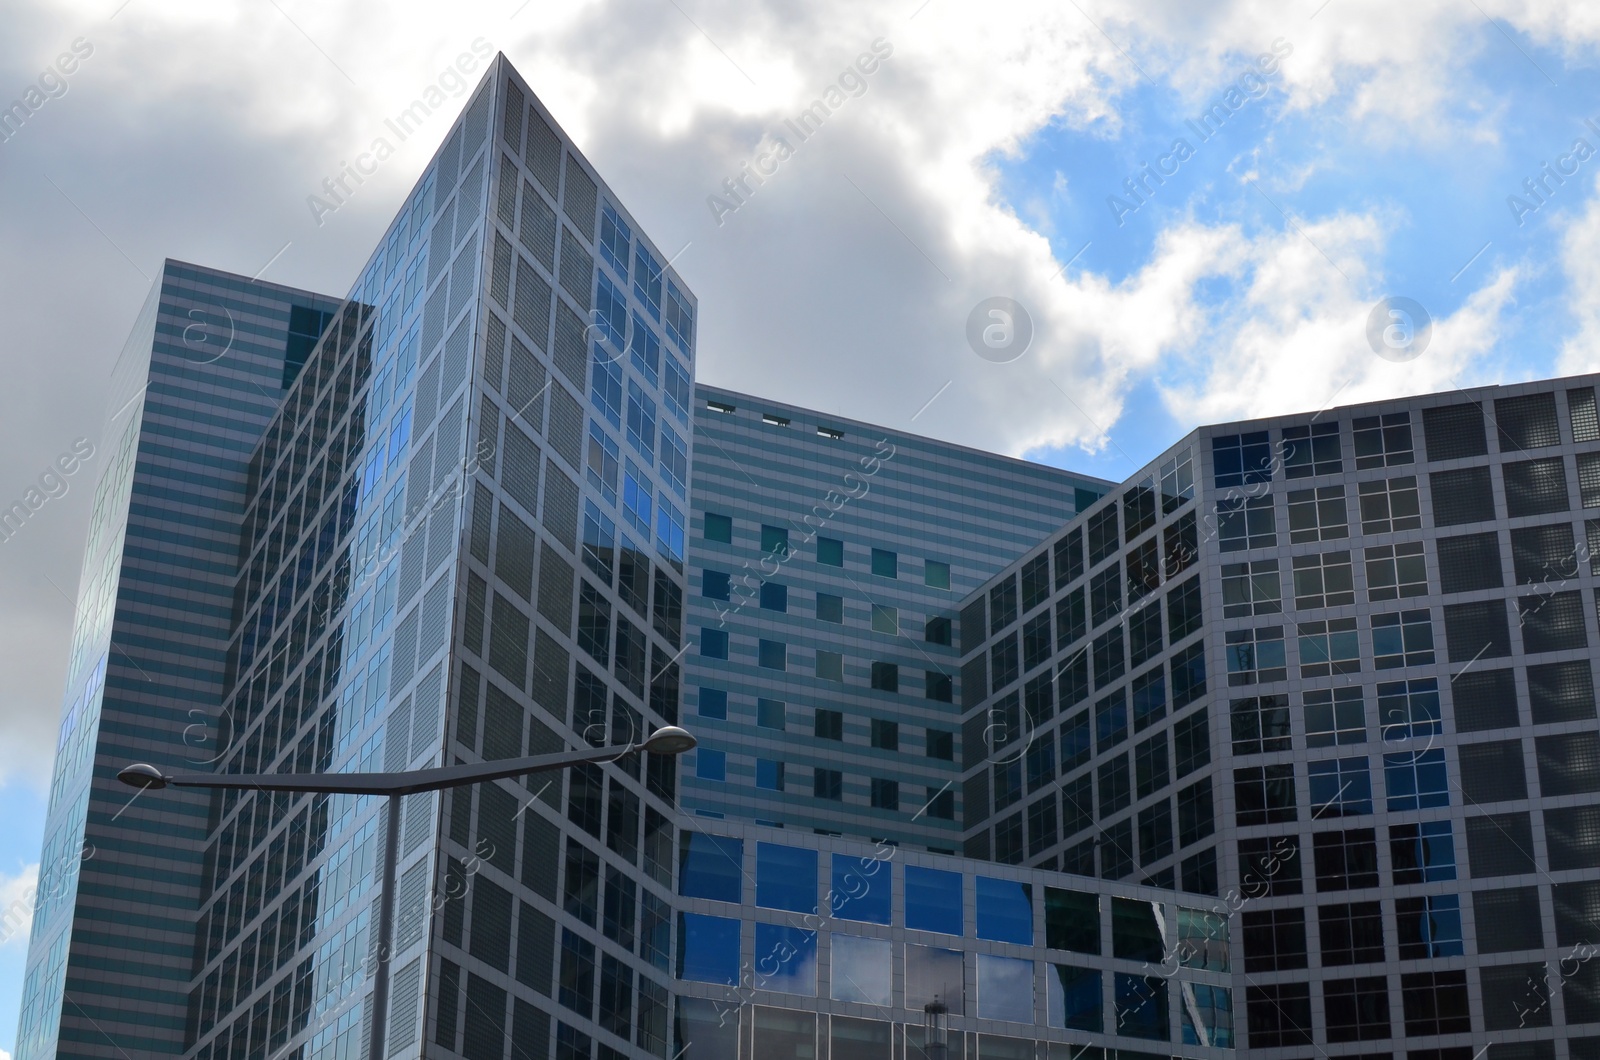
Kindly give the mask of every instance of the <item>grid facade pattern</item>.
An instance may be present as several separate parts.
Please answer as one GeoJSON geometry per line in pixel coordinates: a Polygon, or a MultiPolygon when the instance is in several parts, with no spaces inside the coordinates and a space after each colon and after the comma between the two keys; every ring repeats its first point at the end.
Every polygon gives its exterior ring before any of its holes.
{"type": "Polygon", "coordinates": [[[687,811],[877,838],[954,852],[960,843],[958,659],[952,636],[958,600],[1108,487],[1098,480],[701,385],[696,389],[694,498],[689,559],[689,632],[694,644],[685,657],[688,712],[702,746],[686,760],[682,806],[687,811]]]}
{"type": "Polygon", "coordinates": [[[1597,606],[1587,507],[1599,506],[1600,432],[1591,377],[1361,406],[1199,430],[965,603],[962,626],[965,670],[988,678],[987,695],[967,701],[969,731],[985,725],[1004,736],[964,777],[970,791],[997,793],[987,816],[968,816],[968,854],[1211,894],[1231,913],[1242,1046],[1269,1057],[1352,1042],[1507,1056],[1588,1056],[1596,1044],[1590,980],[1573,954],[1596,931],[1586,898],[1599,854],[1592,659],[1597,606]],[[1052,594],[1035,605],[1055,622],[1053,653],[1013,672],[1011,639],[1027,643],[1029,615],[994,625],[992,600],[1046,555],[1053,566],[1052,594]],[[1193,493],[1167,487],[1167,470],[1192,462],[1193,493]],[[1152,488],[1160,514],[1148,521],[1140,490],[1152,488]],[[1135,572],[1156,571],[1134,603],[1135,572]],[[1061,828],[1032,827],[1054,810],[1061,828]]]}

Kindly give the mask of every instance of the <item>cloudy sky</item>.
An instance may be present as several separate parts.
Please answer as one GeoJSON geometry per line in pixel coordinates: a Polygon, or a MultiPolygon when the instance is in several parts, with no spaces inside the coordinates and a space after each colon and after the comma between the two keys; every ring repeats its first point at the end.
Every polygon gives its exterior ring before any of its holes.
{"type": "MultiPolygon", "coordinates": [[[[435,116],[338,211],[317,219],[306,201],[479,39],[507,54],[700,296],[702,380],[1120,479],[1195,424],[1372,398],[1589,370],[1600,357],[1600,107],[1595,66],[1600,6],[1575,0],[1325,0],[1113,3],[1108,0],[830,0],[808,3],[693,0],[311,4],[308,0],[12,0],[0,44],[0,104],[37,90],[38,107],[0,148],[0,507],[11,504],[79,437],[102,446],[109,368],[165,256],[334,293],[343,292],[439,142],[449,119],[435,116]],[[1016,301],[1032,330],[1028,349],[978,357],[967,337],[975,307],[996,296],[1016,301]],[[789,150],[777,170],[736,203],[721,189],[783,138],[789,150]],[[803,143],[784,123],[841,83],[842,105],[803,143]],[[1375,305],[1390,297],[1405,309],[1380,357],[1367,334],[1375,305]],[[889,57],[864,79],[846,73],[874,45],[889,57]]],[[[0,553],[0,912],[26,900],[40,829],[95,458],[0,553]]],[[[0,1051],[12,1048],[25,937],[0,938],[0,1051]]]]}

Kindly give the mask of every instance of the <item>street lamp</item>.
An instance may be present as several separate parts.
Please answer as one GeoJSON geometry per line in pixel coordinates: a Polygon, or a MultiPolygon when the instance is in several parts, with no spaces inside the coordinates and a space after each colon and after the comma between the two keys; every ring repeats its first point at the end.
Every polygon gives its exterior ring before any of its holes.
{"type": "Polygon", "coordinates": [[[142,790],[158,790],[168,787],[243,789],[330,794],[379,795],[388,797],[388,816],[380,897],[378,952],[380,959],[373,986],[373,1013],[369,1043],[369,1060],[383,1060],[389,988],[389,953],[392,942],[393,893],[399,840],[400,800],[403,796],[565,768],[582,764],[610,762],[635,751],[677,756],[697,746],[697,739],[679,726],[663,726],[643,742],[513,759],[395,772],[372,773],[268,774],[164,774],[152,764],[131,764],[118,772],[119,781],[142,790]]]}

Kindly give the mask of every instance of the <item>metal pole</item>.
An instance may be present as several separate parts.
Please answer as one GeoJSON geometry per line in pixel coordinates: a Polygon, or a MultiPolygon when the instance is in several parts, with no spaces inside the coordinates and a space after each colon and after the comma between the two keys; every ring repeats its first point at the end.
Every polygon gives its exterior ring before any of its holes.
{"type": "Polygon", "coordinates": [[[378,966],[375,973],[372,995],[372,1014],[368,1060],[383,1060],[386,1051],[385,1036],[392,957],[392,932],[395,879],[397,868],[402,795],[389,795],[387,802],[388,815],[380,890],[377,952],[378,966]]]}

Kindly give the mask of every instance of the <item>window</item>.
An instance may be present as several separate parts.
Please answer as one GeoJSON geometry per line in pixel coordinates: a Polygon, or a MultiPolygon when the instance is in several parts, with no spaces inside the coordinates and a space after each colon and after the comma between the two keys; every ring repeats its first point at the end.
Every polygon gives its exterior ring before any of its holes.
{"type": "Polygon", "coordinates": [[[622,413],[623,395],[621,367],[615,357],[605,351],[603,347],[596,343],[591,345],[593,366],[591,392],[591,401],[595,409],[617,428],[622,427],[622,413]]]}
{"type": "Polygon", "coordinates": [[[707,512],[704,517],[703,535],[705,540],[731,544],[732,536],[732,521],[730,516],[707,512]]]}
{"type": "Polygon", "coordinates": [[[1158,471],[1161,493],[1163,514],[1171,514],[1194,496],[1193,468],[1189,450],[1185,448],[1170,459],[1162,463],[1158,471]]]}
{"type": "Polygon", "coordinates": [[[1160,562],[1158,556],[1158,541],[1153,537],[1129,551],[1126,560],[1128,602],[1135,603],[1160,587],[1161,581],[1160,562]]]}
{"type": "Polygon", "coordinates": [[[721,783],[726,781],[726,756],[725,752],[708,748],[701,748],[697,751],[696,776],[699,780],[721,783]]]}
{"type": "Polygon", "coordinates": [[[1245,968],[1246,973],[1294,970],[1307,967],[1307,940],[1304,911],[1298,907],[1272,910],[1243,912],[1241,921],[1245,968]]]}
{"type": "Polygon", "coordinates": [[[1114,626],[1095,639],[1093,646],[1095,686],[1097,690],[1105,687],[1122,676],[1126,666],[1124,630],[1121,626],[1114,626]]]}
{"type": "Polygon", "coordinates": [[[1120,689],[1098,700],[1095,707],[1096,731],[1096,747],[1097,751],[1116,745],[1128,737],[1128,719],[1126,693],[1120,689]]]}
{"type": "Polygon", "coordinates": [[[1576,457],[1580,491],[1580,502],[1584,508],[1600,507],[1600,453],[1580,453],[1576,457]]]}
{"type": "Polygon", "coordinates": [[[688,468],[688,456],[686,444],[668,423],[663,422],[660,426],[661,448],[661,467],[665,478],[669,486],[682,497],[686,495],[688,468]]]}
{"type": "Polygon", "coordinates": [[[953,748],[954,734],[949,731],[929,728],[926,733],[926,756],[930,758],[947,761],[953,761],[953,748]]]}
{"type": "Polygon", "coordinates": [[[1210,740],[1207,710],[1201,709],[1173,725],[1176,776],[1181,777],[1210,763],[1210,740]]]}
{"type": "Polygon", "coordinates": [[[881,719],[871,719],[871,745],[875,748],[894,751],[899,749],[899,727],[897,722],[881,719]]]}
{"type": "Polygon", "coordinates": [[[837,567],[844,567],[844,552],[842,540],[819,536],[816,540],[817,544],[817,560],[819,564],[837,567]]]}
{"type": "Polygon", "coordinates": [[[1288,764],[1241,768],[1234,771],[1237,822],[1239,826],[1293,822],[1297,817],[1294,785],[1293,766],[1288,764]]]}
{"type": "Polygon", "coordinates": [[[1120,544],[1118,532],[1117,507],[1112,503],[1089,516],[1088,528],[1089,564],[1094,567],[1107,557],[1115,554],[1120,544]]]}
{"type": "Polygon", "coordinates": [[[1020,662],[1017,635],[1013,632],[992,643],[989,651],[991,684],[997,691],[1016,679],[1020,672],[1020,662]]]}
{"type": "Polygon", "coordinates": [[[950,618],[942,616],[934,616],[928,618],[925,624],[925,642],[945,646],[952,646],[952,624],[950,618]]]}
{"type": "Polygon", "coordinates": [[[1357,470],[1363,469],[1410,464],[1414,458],[1410,413],[1402,411],[1378,417],[1355,418],[1352,422],[1353,438],[1357,470]]]}
{"type": "Polygon", "coordinates": [[[602,340],[610,343],[614,351],[620,351],[627,346],[628,316],[625,299],[606,273],[602,272],[598,276],[596,303],[593,318],[598,329],[597,334],[602,340]]]}
{"type": "MultiPolygon", "coordinates": [[[[1593,679],[1589,661],[1580,661],[1529,666],[1527,672],[1532,719],[1535,724],[1590,720],[1596,716],[1593,679]]],[[[1506,698],[1512,705],[1506,725],[1516,725],[1514,686],[1506,698]]],[[[1461,682],[1458,676],[1455,692],[1458,715],[1461,708],[1461,682]]]]}
{"type": "Polygon", "coordinates": [[[815,658],[815,674],[818,678],[838,682],[843,682],[843,658],[840,653],[818,649],[815,658]]]}
{"type": "Polygon", "coordinates": [[[1335,420],[1295,427],[1285,427],[1282,432],[1282,452],[1286,479],[1296,479],[1342,472],[1341,447],[1339,425],[1335,420]]]}
{"type": "Polygon", "coordinates": [[[839,596],[818,592],[816,596],[816,616],[819,621],[835,623],[843,623],[843,599],[839,596]]]}
{"type": "Polygon", "coordinates": [[[1446,641],[1450,663],[1467,663],[1483,658],[1507,657],[1511,654],[1509,626],[1504,602],[1496,599],[1479,602],[1447,605],[1443,608],[1446,641]]]}
{"type": "Polygon", "coordinates": [[[1115,563],[1093,576],[1090,583],[1091,624],[1097,626],[1115,616],[1121,610],[1122,602],[1121,575],[1120,564],[1115,563]]]}
{"type": "Polygon", "coordinates": [[[619,451],[616,443],[606,436],[597,424],[590,423],[587,467],[586,474],[589,482],[601,492],[609,503],[616,503],[619,466],[619,451]]]}
{"type": "Polygon", "coordinates": [[[938,820],[954,820],[955,804],[954,800],[955,794],[947,785],[937,787],[927,786],[925,805],[928,818],[938,820]]]}
{"type": "Polygon", "coordinates": [[[1354,618],[1298,623],[1298,642],[1302,678],[1325,677],[1330,675],[1359,673],[1361,666],[1358,635],[1354,618]]]}
{"type": "Polygon", "coordinates": [[[1428,591],[1427,574],[1422,543],[1416,542],[1401,544],[1370,547],[1365,550],[1365,562],[1369,601],[1391,600],[1426,595],[1428,591]]]}
{"type": "Polygon", "coordinates": [[[702,626],[700,641],[700,655],[707,658],[727,660],[728,656],[729,634],[725,631],[702,626]]]}
{"type": "Polygon", "coordinates": [[[1309,790],[1313,819],[1367,814],[1372,812],[1372,791],[1367,759],[1363,757],[1308,763],[1309,790]]]}
{"type": "Polygon", "coordinates": [[[908,929],[929,931],[959,936],[963,934],[963,878],[960,873],[911,865],[904,868],[905,888],[905,925],[908,929]]]}
{"type": "Polygon", "coordinates": [[[1289,750],[1291,746],[1289,709],[1287,696],[1276,695],[1232,700],[1230,711],[1234,754],[1254,754],[1289,750]]]}
{"type": "Polygon", "coordinates": [[[1524,650],[1528,654],[1586,648],[1587,640],[1581,593],[1577,590],[1546,595],[1538,594],[1522,597],[1517,600],[1524,650]]]}
{"type": "MultiPolygon", "coordinates": [[[[690,393],[691,386],[688,372],[675,357],[669,355],[665,359],[664,386],[666,407],[681,421],[687,425],[689,419],[688,412],[691,400],[690,393]]],[[[650,340],[654,340],[653,334],[649,334],[650,340]]]]}
{"type": "Polygon", "coordinates": [[[871,571],[873,575],[892,579],[897,578],[898,558],[895,552],[887,550],[874,548],[871,554],[871,571]]]}
{"type": "Polygon", "coordinates": [[[950,675],[936,671],[930,670],[925,672],[925,698],[934,701],[948,703],[953,702],[953,681],[950,675]]]}
{"type": "Polygon", "coordinates": [[[1291,543],[1339,539],[1348,537],[1348,524],[1345,495],[1345,488],[1342,484],[1320,487],[1313,490],[1290,491],[1287,499],[1291,543]]]}
{"type": "Polygon", "coordinates": [[[1217,529],[1220,550],[1224,552],[1239,551],[1275,546],[1276,542],[1275,516],[1272,496],[1221,499],[1217,503],[1217,529]]]}
{"type": "Polygon", "coordinates": [[[1358,487],[1360,515],[1363,534],[1381,534],[1421,528],[1421,520],[1417,481],[1414,475],[1385,480],[1377,480],[1360,483],[1358,487]]]}
{"type": "Polygon", "coordinates": [[[1568,492],[1564,461],[1560,456],[1542,459],[1507,463],[1502,466],[1508,516],[1513,517],[1551,514],[1569,511],[1568,492]]]}
{"type": "Polygon", "coordinates": [[[1435,526],[1442,527],[1486,521],[1496,517],[1492,484],[1488,467],[1470,467],[1446,471],[1433,472],[1429,477],[1435,526]]]}
{"type": "Polygon", "coordinates": [[[1362,902],[1358,903],[1325,905],[1319,908],[1319,921],[1322,962],[1326,966],[1334,966],[1378,962],[1384,960],[1383,922],[1381,902],[1362,902]]]}
{"type": "Polygon", "coordinates": [[[1388,1039],[1391,1035],[1389,998],[1386,977],[1379,976],[1327,981],[1324,985],[1324,1002],[1328,1042],[1388,1039]]]}
{"type": "Polygon", "coordinates": [[[842,772],[838,770],[822,768],[816,768],[813,774],[813,798],[834,801],[842,801],[842,772]]]}
{"type": "Polygon", "coordinates": [[[1100,812],[1102,816],[1113,814],[1129,806],[1131,788],[1128,764],[1126,756],[1119,756],[1100,765],[1097,772],[1100,812]]]}
{"type": "Polygon", "coordinates": [[[1464,948],[1459,896],[1455,895],[1433,895],[1396,899],[1396,934],[1401,960],[1428,959],[1464,955],[1464,948]]]}
{"type": "Polygon", "coordinates": [[[1068,771],[1087,762],[1091,754],[1091,741],[1090,716],[1088,711],[1082,711],[1062,725],[1060,736],[1060,757],[1062,771],[1068,771]]]}
{"type": "Polygon", "coordinates": [[[784,702],[763,698],[757,700],[757,726],[783,731],[786,727],[786,714],[784,702]]]}
{"type": "MultiPolygon", "coordinates": [[[[608,586],[612,584],[615,559],[615,523],[591,502],[585,502],[583,541],[583,559],[587,567],[608,586]]],[[[502,542],[509,544],[509,535],[507,531],[507,520],[514,517],[508,512],[502,513],[502,542]]],[[[523,569],[531,574],[531,563],[523,569]]],[[[527,540],[531,547],[532,539],[530,534],[527,540]]],[[[508,572],[501,572],[504,579],[508,572]]],[[[526,588],[527,582],[521,582],[526,588]]],[[[725,594],[721,599],[728,599],[725,594]]]]}
{"type": "Polygon", "coordinates": [[[1278,560],[1274,558],[1245,563],[1222,565],[1223,617],[1239,617],[1282,613],[1278,560]]]}
{"type": "Polygon", "coordinates": [[[1386,615],[1375,615],[1371,618],[1375,668],[1379,670],[1431,664],[1435,658],[1433,636],[1430,613],[1425,608],[1386,615]]]}
{"type": "Polygon", "coordinates": [[[1238,846],[1241,881],[1240,891],[1243,897],[1253,900],[1259,898],[1298,895],[1303,892],[1303,877],[1300,860],[1299,839],[1293,835],[1239,840],[1238,846]]]}
{"type": "Polygon", "coordinates": [[[1204,643],[1198,642],[1173,655],[1170,666],[1172,699],[1174,712],[1194,702],[1206,692],[1204,643]]]}
{"type": "Polygon", "coordinates": [[[1369,828],[1344,831],[1320,832],[1314,835],[1314,864],[1319,892],[1355,889],[1378,886],[1378,879],[1375,831],[1369,828]]]}
{"type": "Polygon", "coordinates": [[[1445,806],[1449,804],[1445,755],[1441,748],[1419,751],[1384,754],[1387,807],[1390,812],[1445,806]]]}
{"type": "Polygon", "coordinates": [[[1031,794],[1054,782],[1057,775],[1055,761],[1056,742],[1051,739],[1035,739],[1028,744],[1025,758],[1027,790],[1031,794]]]}
{"type": "Polygon", "coordinates": [[[1308,690],[1303,694],[1306,746],[1312,748],[1363,743],[1367,738],[1363,696],[1361,686],[1342,686],[1334,689],[1308,690]]]}
{"type": "Polygon", "coordinates": [[[1166,715],[1166,681],[1163,669],[1159,666],[1134,678],[1131,689],[1134,730],[1140,732],[1166,715]]]}
{"type": "Polygon", "coordinates": [[[842,741],[842,712],[830,709],[818,709],[815,714],[815,736],[820,739],[827,739],[837,741],[842,741]]]}
{"type": "Polygon", "coordinates": [[[660,320],[661,286],[662,269],[653,256],[641,242],[635,245],[634,268],[634,293],[656,319],[660,320]]]}
{"type": "Polygon", "coordinates": [[[756,774],[755,779],[756,787],[767,790],[784,791],[784,763],[780,761],[767,760],[758,758],[756,762],[756,774]]]}
{"type": "Polygon", "coordinates": [[[892,810],[899,810],[899,790],[898,781],[891,779],[875,777],[871,779],[870,790],[871,807],[879,809],[892,810]]]}
{"type": "Polygon", "coordinates": [[[1228,631],[1225,636],[1230,687],[1285,680],[1286,674],[1283,633],[1281,627],[1262,627],[1264,628],[1228,631]]]}
{"type": "Polygon", "coordinates": [[[943,561],[925,560],[924,567],[924,579],[927,586],[947,590],[951,588],[949,564],[943,561]]]}
{"type": "Polygon", "coordinates": [[[1451,821],[1430,822],[1392,825],[1389,830],[1393,880],[1396,885],[1446,881],[1456,879],[1456,860],[1451,821]]]}
{"type": "Polygon", "coordinates": [[[876,632],[897,635],[899,631],[898,613],[897,608],[887,605],[871,604],[871,628],[876,632]]]}
{"type": "Polygon", "coordinates": [[[623,497],[625,514],[633,529],[647,540],[650,534],[653,508],[652,495],[648,479],[631,459],[626,459],[625,466],[623,497]]]}
{"type": "Polygon", "coordinates": [[[1433,971],[1403,974],[1400,978],[1406,1033],[1407,1037],[1472,1032],[1465,971],[1433,971]]]}
{"type": "Polygon", "coordinates": [[[1298,610],[1346,605],[1354,602],[1353,579],[1350,554],[1347,550],[1334,552],[1292,557],[1293,569],[1295,606],[1298,610]]]}
{"type": "Polygon", "coordinates": [[[781,557],[787,557],[789,553],[789,534],[787,528],[767,525],[761,525],[761,551],[766,554],[781,557]]]}
{"type": "Polygon", "coordinates": [[[1190,512],[1168,525],[1163,532],[1164,573],[1169,580],[1174,579],[1197,562],[1199,553],[1197,523],[1194,512],[1190,512]]]}
{"type": "Polygon", "coordinates": [[[1518,452],[1529,449],[1559,445],[1561,440],[1554,393],[1548,392],[1496,399],[1494,417],[1499,437],[1499,449],[1503,452],[1518,452]]]}
{"type": "Polygon", "coordinates": [[[1385,743],[1406,739],[1424,737],[1430,738],[1441,733],[1440,704],[1437,679],[1427,678],[1407,681],[1379,683],[1377,690],[1381,737],[1385,743]]]}
{"type": "Polygon", "coordinates": [[[702,588],[701,595],[705,598],[726,601],[730,599],[730,575],[726,572],[704,569],[702,573],[702,588]]]}
{"type": "Polygon", "coordinates": [[[1021,570],[1022,596],[1022,613],[1026,614],[1045,601],[1050,591],[1049,553],[1045,551],[1024,563],[1021,570]]]}
{"type": "Polygon", "coordinates": [[[727,693],[722,690],[707,688],[700,688],[698,695],[698,712],[700,716],[718,719],[727,719],[727,693]]]}
{"type": "Polygon", "coordinates": [[[611,613],[611,606],[602,595],[585,580],[580,591],[577,640],[580,647],[603,666],[609,666],[610,657],[609,652],[611,613]]]}
{"type": "Polygon", "coordinates": [[[1167,612],[1170,643],[1176,645],[1201,627],[1202,611],[1198,577],[1189,580],[1167,593],[1167,612]]]}
{"type": "Polygon", "coordinates": [[[1063,835],[1069,837],[1093,825],[1095,819],[1094,812],[1093,777],[1087,774],[1062,784],[1062,813],[1063,835]]]}
{"type": "Polygon", "coordinates": [[[787,670],[787,647],[784,642],[762,639],[758,643],[758,665],[763,668],[778,670],[787,670]]]}
{"type": "Polygon", "coordinates": [[[675,283],[669,280],[667,284],[667,298],[664,304],[664,323],[668,335],[685,354],[690,354],[694,339],[694,311],[687,298],[679,289],[675,283]]]}
{"type": "Polygon", "coordinates": [[[1578,442],[1595,441],[1600,440],[1600,416],[1597,411],[1594,389],[1591,387],[1568,389],[1567,394],[1573,441],[1578,442]]]}
{"type": "MultiPolygon", "coordinates": [[[[1137,795],[1141,798],[1152,794],[1169,783],[1167,733],[1159,732],[1139,744],[1135,749],[1135,770],[1137,795]]],[[[1048,748],[1051,744],[1047,742],[1041,745],[1048,748]]]]}
{"type": "Polygon", "coordinates": [[[1219,435],[1212,438],[1215,487],[1220,488],[1270,482],[1272,478],[1272,457],[1268,431],[1261,431],[1235,435],[1219,435]]]}
{"type": "Polygon", "coordinates": [[[1248,1047],[1254,1049],[1306,1046],[1312,1045],[1312,1026],[1309,985],[1304,983],[1277,984],[1246,987],[1246,1000],[1248,1047]]]}
{"type": "Polygon", "coordinates": [[[1084,574],[1083,529],[1079,527],[1071,530],[1056,542],[1052,549],[1055,581],[1055,588],[1059,590],[1084,574]]]}
{"type": "Polygon", "coordinates": [[[1575,579],[1579,573],[1578,556],[1571,525],[1566,522],[1543,526],[1515,528],[1510,531],[1515,582],[1520,585],[1543,585],[1575,579]]]}

